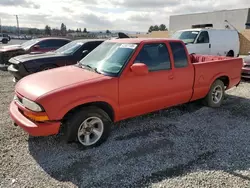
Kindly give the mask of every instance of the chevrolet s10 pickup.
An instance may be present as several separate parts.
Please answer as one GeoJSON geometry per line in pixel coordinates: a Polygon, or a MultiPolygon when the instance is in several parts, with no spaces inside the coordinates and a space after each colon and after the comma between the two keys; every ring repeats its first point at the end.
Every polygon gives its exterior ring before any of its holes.
{"type": "Polygon", "coordinates": [[[15,95],[14,99],[10,105],[10,114],[15,124],[21,127],[32,136],[45,136],[58,134],[62,130],[64,133],[65,139],[69,142],[76,141],[84,147],[90,147],[97,146],[104,142],[109,136],[111,125],[118,121],[177,105],[200,99],[204,100],[204,104],[210,107],[220,107],[224,97],[225,91],[239,84],[241,79],[241,71],[243,63],[243,59],[229,57],[189,54],[183,42],[179,40],[163,39],[153,39],[132,38],[128,39],[117,39],[105,41],[75,65],[48,70],[30,75],[20,80],[15,87],[15,95]]]}

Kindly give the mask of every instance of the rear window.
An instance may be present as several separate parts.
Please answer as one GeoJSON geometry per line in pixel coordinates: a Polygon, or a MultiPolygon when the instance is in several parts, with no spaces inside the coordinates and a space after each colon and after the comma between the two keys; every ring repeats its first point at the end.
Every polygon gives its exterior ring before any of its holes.
{"type": "Polygon", "coordinates": [[[184,47],[182,43],[178,42],[170,42],[171,49],[173,54],[174,60],[174,64],[175,68],[180,68],[187,67],[188,65],[188,60],[186,52],[184,47]]]}

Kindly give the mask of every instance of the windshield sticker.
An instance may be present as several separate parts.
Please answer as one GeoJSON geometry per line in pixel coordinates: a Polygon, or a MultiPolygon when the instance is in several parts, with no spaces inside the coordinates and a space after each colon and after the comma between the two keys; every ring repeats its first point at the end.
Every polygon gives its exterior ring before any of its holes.
{"type": "Polygon", "coordinates": [[[200,32],[194,32],[193,30],[192,34],[198,34],[200,32]]]}
{"type": "Polygon", "coordinates": [[[137,45],[135,44],[123,44],[118,48],[126,48],[135,49],[137,45]]]}

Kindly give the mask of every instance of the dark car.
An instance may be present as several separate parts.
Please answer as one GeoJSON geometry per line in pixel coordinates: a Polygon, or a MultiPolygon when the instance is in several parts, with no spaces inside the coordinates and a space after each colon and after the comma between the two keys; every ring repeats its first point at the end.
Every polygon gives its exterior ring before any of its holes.
{"type": "Polygon", "coordinates": [[[0,49],[0,64],[2,68],[6,67],[7,69],[8,64],[8,60],[12,57],[18,56],[19,55],[31,53],[34,54],[38,53],[42,53],[55,50],[63,46],[71,41],[70,39],[64,38],[54,38],[50,37],[52,38],[39,38],[30,40],[20,45],[12,45],[4,46],[1,48],[0,49]]]}
{"type": "Polygon", "coordinates": [[[58,67],[63,66],[76,64],[79,61],[104,41],[105,40],[95,39],[85,39],[81,40],[76,40],[69,43],[55,51],[41,54],[31,55],[30,54],[22,55],[14,57],[9,60],[10,66],[9,65],[8,70],[14,77],[14,81],[17,81],[21,79],[21,78],[33,73],[58,67]]]}

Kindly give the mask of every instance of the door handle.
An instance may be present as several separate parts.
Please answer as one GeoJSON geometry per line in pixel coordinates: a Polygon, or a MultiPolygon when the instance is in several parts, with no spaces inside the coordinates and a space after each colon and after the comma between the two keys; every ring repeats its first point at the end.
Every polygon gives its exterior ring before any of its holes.
{"type": "Polygon", "coordinates": [[[174,78],[174,75],[171,74],[171,76],[170,74],[168,78],[171,80],[174,78]]]}
{"type": "Polygon", "coordinates": [[[209,48],[211,48],[211,44],[209,44],[209,48]]]}

